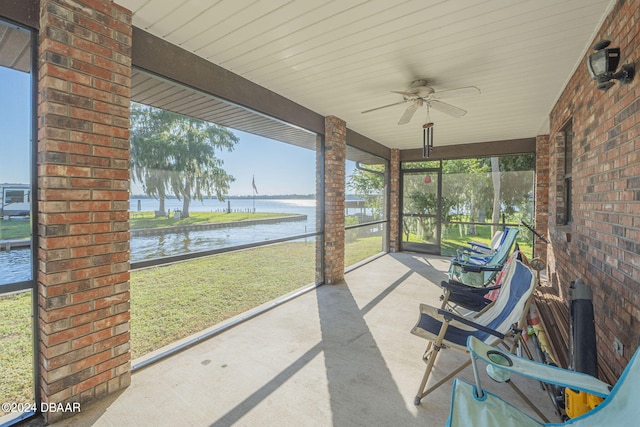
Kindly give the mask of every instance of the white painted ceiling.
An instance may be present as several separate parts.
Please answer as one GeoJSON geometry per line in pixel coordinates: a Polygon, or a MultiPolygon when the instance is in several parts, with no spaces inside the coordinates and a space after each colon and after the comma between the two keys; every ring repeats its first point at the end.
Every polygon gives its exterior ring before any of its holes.
{"type": "Polygon", "coordinates": [[[436,91],[468,86],[479,87],[481,94],[442,100],[468,111],[464,117],[455,118],[431,109],[430,118],[434,123],[435,146],[533,137],[548,131],[548,114],[576,67],[583,66],[583,57],[593,43],[593,37],[611,7],[611,0],[417,0],[411,1],[387,0],[114,0],[133,12],[134,25],[325,116],[334,115],[346,121],[349,128],[391,148],[408,149],[422,147],[422,124],[426,121],[426,107],[420,108],[409,125],[396,125],[407,104],[363,114],[364,110],[401,101],[403,96],[389,92],[406,90],[413,79],[426,79],[436,91]]]}

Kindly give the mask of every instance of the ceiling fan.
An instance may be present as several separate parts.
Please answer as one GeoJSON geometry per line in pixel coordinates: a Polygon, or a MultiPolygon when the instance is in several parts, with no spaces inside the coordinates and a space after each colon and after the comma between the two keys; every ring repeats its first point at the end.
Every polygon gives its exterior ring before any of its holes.
{"type": "Polygon", "coordinates": [[[404,91],[390,91],[404,96],[402,101],[363,111],[362,114],[367,113],[402,104],[410,103],[398,122],[398,126],[409,123],[417,109],[425,105],[429,108],[436,110],[457,118],[464,116],[467,111],[444,102],[440,101],[440,98],[475,95],[480,94],[480,89],[474,86],[470,86],[440,91],[436,91],[433,87],[427,85],[427,80],[419,79],[412,82],[410,88],[404,91]]]}

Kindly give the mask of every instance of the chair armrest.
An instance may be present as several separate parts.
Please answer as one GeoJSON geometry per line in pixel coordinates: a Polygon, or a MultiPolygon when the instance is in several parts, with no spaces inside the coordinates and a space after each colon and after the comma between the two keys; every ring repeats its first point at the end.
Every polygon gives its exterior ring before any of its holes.
{"type": "Polygon", "coordinates": [[[454,320],[458,322],[474,328],[497,337],[500,339],[504,339],[505,335],[497,331],[474,322],[464,317],[458,315],[447,310],[442,309],[438,309],[438,314],[442,316],[445,320],[449,321],[454,320]]]}
{"type": "Polygon", "coordinates": [[[505,370],[546,383],[550,383],[600,396],[606,398],[609,394],[612,387],[596,378],[586,374],[563,369],[525,359],[503,351],[486,344],[471,335],[467,342],[467,346],[472,356],[482,360],[488,364],[492,365],[497,368],[505,370]],[[491,354],[495,355],[498,353],[506,360],[510,361],[511,365],[494,362],[491,358],[491,354]]]}
{"type": "Polygon", "coordinates": [[[477,246],[483,248],[490,249],[489,246],[488,246],[483,243],[475,241],[467,241],[467,244],[471,246],[477,246]]]}
{"type": "Polygon", "coordinates": [[[458,249],[456,251],[456,257],[454,257],[452,261],[460,262],[465,263],[471,263],[480,265],[484,265],[492,259],[495,253],[471,253],[473,252],[470,248],[462,250],[458,249]]]}
{"type": "Polygon", "coordinates": [[[470,286],[458,281],[451,279],[450,281],[441,281],[441,287],[446,290],[456,293],[466,293],[479,294],[483,295],[493,290],[498,289],[502,286],[500,285],[484,287],[480,287],[470,286]]]}
{"type": "Polygon", "coordinates": [[[468,241],[467,244],[469,245],[469,249],[468,250],[475,252],[480,252],[491,253],[492,249],[484,244],[479,242],[472,241],[468,241]]]}
{"type": "Polygon", "coordinates": [[[470,264],[453,259],[451,262],[453,265],[461,267],[465,272],[471,272],[480,273],[486,271],[500,271],[502,268],[502,266],[489,267],[485,265],[470,264]]]}

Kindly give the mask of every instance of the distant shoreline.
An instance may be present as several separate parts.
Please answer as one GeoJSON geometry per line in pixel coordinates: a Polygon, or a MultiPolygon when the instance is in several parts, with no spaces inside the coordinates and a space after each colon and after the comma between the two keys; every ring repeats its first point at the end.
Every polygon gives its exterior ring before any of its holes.
{"type": "MultiPolygon", "coordinates": [[[[248,195],[235,195],[233,196],[225,196],[224,201],[228,200],[243,199],[308,199],[315,199],[315,195],[258,195],[254,196],[248,195]]],[[[129,199],[146,199],[157,200],[157,197],[150,196],[146,195],[131,195],[129,199]]],[[[168,200],[179,200],[176,196],[169,196],[165,198],[168,200]]],[[[205,200],[217,200],[216,196],[209,198],[202,198],[205,200]]]]}
{"type": "Polygon", "coordinates": [[[131,237],[158,235],[195,231],[231,228],[249,226],[261,224],[271,224],[283,222],[298,221],[307,221],[307,215],[296,214],[292,215],[284,214],[286,215],[270,218],[266,218],[250,220],[244,220],[224,222],[218,222],[199,224],[189,224],[166,227],[130,229],[131,237]]]}
{"type": "MultiPolygon", "coordinates": [[[[223,201],[230,200],[236,200],[240,199],[243,200],[247,199],[252,200],[252,199],[261,200],[290,200],[295,199],[316,200],[316,194],[310,194],[304,195],[294,194],[292,195],[258,195],[254,196],[250,195],[241,195],[225,196],[223,201]]],[[[157,200],[156,197],[145,195],[131,195],[129,199],[144,199],[157,200]]],[[[359,196],[349,194],[351,195],[346,195],[346,200],[362,200],[359,196]]],[[[175,200],[179,200],[176,196],[169,196],[165,199],[175,200]]],[[[214,197],[204,199],[218,200],[214,197]]]]}

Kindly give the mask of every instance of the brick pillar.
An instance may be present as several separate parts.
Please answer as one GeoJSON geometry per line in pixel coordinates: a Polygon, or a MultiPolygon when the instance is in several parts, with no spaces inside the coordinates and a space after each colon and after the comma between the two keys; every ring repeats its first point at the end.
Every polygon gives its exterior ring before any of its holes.
{"type": "MultiPolygon", "coordinates": [[[[88,402],[125,387],[130,384],[129,283],[129,116],[131,60],[131,13],[108,0],[41,0],[39,60],[38,149],[38,229],[39,241],[38,264],[40,352],[40,384],[42,401],[46,403],[88,402]]],[[[51,412],[44,414],[49,423],[72,414],[51,412]]]]}
{"type": "MultiPolygon", "coordinates": [[[[550,159],[549,154],[550,144],[549,135],[536,136],[536,164],[535,187],[535,227],[537,231],[548,239],[549,213],[549,198],[550,170],[549,163],[550,159]]],[[[534,235],[534,256],[546,260],[547,256],[547,245],[534,235]]]]}
{"type": "Polygon", "coordinates": [[[390,239],[390,252],[399,252],[401,248],[400,225],[400,151],[397,149],[391,149],[390,172],[390,208],[389,217],[390,239]]]}
{"type": "Polygon", "coordinates": [[[325,136],[324,159],[325,177],[324,181],[325,213],[324,236],[324,257],[325,283],[330,284],[342,283],[344,279],[345,217],[344,209],[345,205],[345,171],[346,149],[346,122],[334,116],[325,117],[325,136]]]}
{"type": "MultiPolygon", "coordinates": [[[[316,137],[316,205],[315,209],[316,215],[316,227],[314,231],[323,231],[324,223],[323,219],[324,209],[324,137],[318,134],[316,137]]],[[[315,243],[315,279],[316,283],[321,283],[324,279],[324,239],[317,236],[315,243]]]]}

